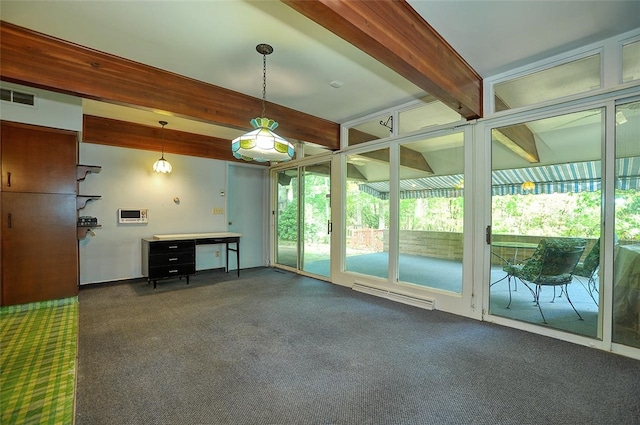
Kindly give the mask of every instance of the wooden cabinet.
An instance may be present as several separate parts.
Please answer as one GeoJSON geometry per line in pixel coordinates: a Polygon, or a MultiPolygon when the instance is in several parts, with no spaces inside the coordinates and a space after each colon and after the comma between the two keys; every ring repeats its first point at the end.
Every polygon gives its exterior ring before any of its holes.
{"type": "Polygon", "coordinates": [[[2,183],[1,204],[1,237],[0,305],[10,305],[61,298],[77,295],[78,287],[78,261],[76,195],[77,134],[73,132],[2,121],[0,150],[2,183]]]}
{"type": "Polygon", "coordinates": [[[68,297],[77,295],[78,270],[76,228],[76,203],[74,195],[6,193],[2,192],[2,235],[2,266],[3,305],[10,305],[68,297]]]}
{"type": "Polygon", "coordinates": [[[148,239],[142,239],[142,273],[149,281],[153,281],[155,289],[158,280],[173,277],[186,277],[187,285],[189,282],[189,275],[194,274],[196,270],[195,263],[195,240],[163,241],[148,239]]]}
{"type": "Polygon", "coordinates": [[[2,191],[25,193],[46,193],[77,194],[76,168],[77,159],[77,136],[75,132],[1,121],[2,149],[2,191]]]}

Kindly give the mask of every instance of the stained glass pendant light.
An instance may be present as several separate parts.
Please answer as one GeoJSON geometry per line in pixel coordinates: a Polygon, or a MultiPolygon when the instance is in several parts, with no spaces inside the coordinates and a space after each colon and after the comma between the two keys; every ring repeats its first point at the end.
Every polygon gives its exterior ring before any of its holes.
{"type": "Polygon", "coordinates": [[[164,126],[168,124],[166,121],[159,121],[159,123],[162,127],[162,155],[160,159],[155,162],[153,166],[153,170],[158,173],[171,173],[172,167],[170,163],[164,158],[164,126]]]}
{"type": "Polygon", "coordinates": [[[232,141],[232,151],[235,158],[251,161],[277,163],[291,160],[294,155],[294,146],[285,139],[272,132],[278,127],[278,123],[271,119],[265,117],[266,87],[266,55],[273,53],[273,47],[267,44],[260,44],[256,46],[257,52],[263,55],[263,72],[262,113],[261,117],[252,119],[250,122],[255,129],[237,138],[232,141]]]}

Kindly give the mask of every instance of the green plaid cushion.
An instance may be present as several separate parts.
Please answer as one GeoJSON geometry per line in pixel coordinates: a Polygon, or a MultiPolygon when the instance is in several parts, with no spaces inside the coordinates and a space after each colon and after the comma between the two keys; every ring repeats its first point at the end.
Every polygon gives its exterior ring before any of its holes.
{"type": "Polygon", "coordinates": [[[537,284],[544,285],[560,285],[572,282],[571,281],[574,264],[567,264],[567,255],[571,252],[581,248],[584,249],[585,243],[584,239],[574,238],[570,239],[558,238],[546,238],[541,240],[538,246],[531,257],[525,263],[513,265],[508,264],[503,267],[504,271],[524,280],[537,284]]]}
{"type": "Polygon", "coordinates": [[[590,278],[598,268],[600,259],[600,239],[598,239],[595,244],[589,252],[585,258],[583,262],[578,263],[574,271],[574,275],[590,278]]]}

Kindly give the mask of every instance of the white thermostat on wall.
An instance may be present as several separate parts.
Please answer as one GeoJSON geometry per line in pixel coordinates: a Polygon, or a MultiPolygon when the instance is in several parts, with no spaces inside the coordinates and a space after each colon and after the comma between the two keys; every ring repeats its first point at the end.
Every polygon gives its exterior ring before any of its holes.
{"type": "Polygon", "coordinates": [[[148,223],[148,209],[118,209],[118,222],[125,224],[133,224],[148,223]]]}

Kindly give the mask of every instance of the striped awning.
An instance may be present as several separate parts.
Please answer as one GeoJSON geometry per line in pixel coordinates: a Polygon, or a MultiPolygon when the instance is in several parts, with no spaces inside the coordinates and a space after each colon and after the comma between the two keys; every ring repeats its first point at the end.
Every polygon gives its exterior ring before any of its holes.
{"type": "MultiPolygon", "coordinates": [[[[584,162],[531,167],[516,169],[498,170],[492,171],[492,195],[536,194],[596,191],[601,189],[601,160],[584,162]],[[533,182],[532,189],[523,188],[524,182],[533,182]]],[[[463,195],[464,176],[460,174],[455,175],[437,176],[404,180],[400,182],[400,199],[409,199],[433,197],[457,197],[463,195]]],[[[629,157],[616,160],[616,188],[626,190],[631,189],[640,190],[640,157],[629,157]]],[[[382,199],[389,199],[389,182],[373,182],[360,184],[360,190],[382,199]]]]}

